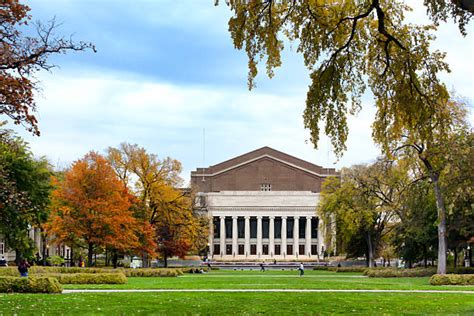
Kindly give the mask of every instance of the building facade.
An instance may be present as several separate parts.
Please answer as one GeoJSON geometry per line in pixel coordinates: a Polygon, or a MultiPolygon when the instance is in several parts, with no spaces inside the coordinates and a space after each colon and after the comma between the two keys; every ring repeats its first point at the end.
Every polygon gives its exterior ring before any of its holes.
{"type": "Polygon", "coordinates": [[[275,259],[279,260],[318,259],[325,249],[323,224],[316,216],[316,207],[319,202],[321,185],[326,177],[338,175],[335,169],[321,167],[268,147],[264,147],[207,168],[199,168],[191,173],[191,186],[197,193],[197,202],[207,213],[211,220],[209,239],[209,256],[215,260],[275,259]]]}

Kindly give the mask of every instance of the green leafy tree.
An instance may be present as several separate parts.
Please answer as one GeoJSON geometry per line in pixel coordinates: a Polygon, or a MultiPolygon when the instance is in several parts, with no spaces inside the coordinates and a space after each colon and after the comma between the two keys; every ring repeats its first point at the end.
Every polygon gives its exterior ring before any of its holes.
{"type": "Polygon", "coordinates": [[[437,247],[437,241],[436,224],[437,212],[434,194],[430,184],[426,181],[418,181],[411,186],[404,194],[403,204],[398,211],[399,221],[396,225],[394,237],[392,241],[399,256],[407,262],[408,267],[412,267],[413,263],[423,260],[426,267],[428,259],[434,259],[437,247]]]}
{"type": "MultiPolygon", "coordinates": [[[[381,145],[386,155],[392,154],[390,145],[401,140],[403,134],[415,140],[417,144],[433,143],[431,129],[435,126],[442,127],[446,118],[442,113],[449,112],[450,97],[445,85],[439,80],[439,73],[450,71],[444,60],[445,54],[430,47],[434,37],[435,25],[417,25],[405,23],[405,13],[411,9],[402,1],[374,0],[327,1],[321,0],[303,1],[236,0],[227,2],[234,14],[229,21],[229,30],[236,49],[244,49],[248,57],[248,86],[253,89],[259,61],[266,57],[266,70],[269,77],[273,77],[275,68],[281,66],[281,52],[284,48],[283,36],[291,43],[295,43],[310,73],[311,83],[307,94],[304,124],[309,130],[312,143],[317,147],[322,121],[325,133],[329,136],[337,156],[341,156],[346,147],[348,133],[347,116],[360,111],[362,94],[369,88],[374,96],[377,111],[373,125],[373,134],[375,142],[381,145]]],[[[465,33],[465,26],[472,16],[473,8],[464,1],[453,1],[449,5],[440,0],[424,0],[430,15],[436,23],[450,16],[458,21],[461,33],[465,33]]],[[[439,228],[439,238],[438,273],[446,273],[445,209],[440,188],[435,184],[434,189],[437,200],[439,228]]],[[[437,177],[426,164],[426,160],[422,160],[435,183],[437,177]]]]}
{"type": "Polygon", "coordinates": [[[52,189],[50,181],[51,171],[48,161],[43,158],[36,159],[28,148],[26,143],[20,138],[16,136],[10,130],[0,129],[0,235],[3,235],[8,247],[15,250],[18,261],[21,257],[33,258],[34,244],[28,236],[28,228],[37,227],[47,219],[50,200],[49,195],[52,189]]]}

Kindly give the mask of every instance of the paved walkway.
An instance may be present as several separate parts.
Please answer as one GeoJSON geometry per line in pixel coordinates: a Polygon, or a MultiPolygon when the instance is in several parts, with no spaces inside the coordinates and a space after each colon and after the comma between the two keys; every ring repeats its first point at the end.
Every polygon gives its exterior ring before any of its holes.
{"type": "Polygon", "coordinates": [[[442,293],[465,294],[470,294],[474,295],[474,291],[462,290],[387,290],[373,290],[369,289],[365,290],[350,289],[344,290],[346,289],[67,289],[62,291],[64,294],[79,293],[145,293],[154,292],[158,293],[171,292],[223,292],[227,293],[246,292],[278,292],[301,293],[442,293]]]}

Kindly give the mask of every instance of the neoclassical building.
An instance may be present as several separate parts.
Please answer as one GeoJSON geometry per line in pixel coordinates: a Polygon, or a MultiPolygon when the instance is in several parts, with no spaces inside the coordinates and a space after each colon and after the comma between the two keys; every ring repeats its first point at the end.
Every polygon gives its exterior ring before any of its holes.
{"type": "Polygon", "coordinates": [[[338,175],[335,169],[322,167],[268,147],[264,147],[209,167],[201,168],[191,172],[191,185],[198,193],[198,202],[212,219],[212,223],[209,236],[209,256],[215,260],[276,259],[281,260],[304,259],[317,259],[325,249],[322,223],[316,216],[316,207],[319,201],[322,181],[329,176],[338,175]]]}

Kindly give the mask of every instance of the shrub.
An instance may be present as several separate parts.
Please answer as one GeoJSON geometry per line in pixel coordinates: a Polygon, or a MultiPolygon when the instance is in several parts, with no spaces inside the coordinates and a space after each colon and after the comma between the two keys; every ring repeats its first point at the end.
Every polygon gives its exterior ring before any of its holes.
{"type": "Polygon", "coordinates": [[[472,274],[463,274],[465,275],[457,274],[446,274],[442,275],[440,274],[436,274],[430,277],[430,284],[433,285],[474,285],[474,275],[472,274]]]}
{"type": "Polygon", "coordinates": [[[390,278],[391,277],[425,277],[430,276],[436,273],[436,268],[420,268],[408,269],[386,268],[375,268],[373,269],[368,269],[363,273],[370,277],[390,278]]]}
{"type": "Polygon", "coordinates": [[[54,277],[62,284],[126,284],[127,280],[126,276],[122,273],[81,273],[69,274],[63,273],[65,274],[50,274],[54,277]]]}
{"type": "Polygon", "coordinates": [[[329,271],[342,272],[363,272],[368,268],[364,266],[350,266],[346,267],[329,267],[328,269],[329,271]]]}
{"type": "Polygon", "coordinates": [[[3,293],[61,293],[63,289],[61,285],[56,278],[50,277],[34,277],[22,278],[18,277],[2,276],[0,279],[0,292],[3,293]]]}
{"type": "Polygon", "coordinates": [[[47,260],[48,263],[53,266],[60,266],[65,263],[65,259],[60,256],[50,256],[52,257],[48,257],[47,260]]]}
{"type": "Polygon", "coordinates": [[[329,270],[330,267],[326,266],[315,266],[314,265],[313,270],[325,270],[325,271],[329,270]]]}
{"type": "Polygon", "coordinates": [[[137,269],[119,269],[128,277],[175,277],[179,275],[182,275],[182,271],[178,269],[160,268],[139,268],[137,269]]]}

